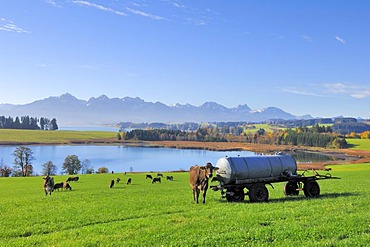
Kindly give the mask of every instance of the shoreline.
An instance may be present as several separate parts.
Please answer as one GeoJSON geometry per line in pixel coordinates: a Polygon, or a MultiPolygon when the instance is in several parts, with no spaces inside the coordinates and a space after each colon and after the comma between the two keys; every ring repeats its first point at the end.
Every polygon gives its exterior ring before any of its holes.
{"type": "Polygon", "coordinates": [[[137,147],[160,147],[182,149],[200,149],[212,151],[248,151],[258,153],[272,154],[278,152],[294,152],[298,151],[307,152],[319,153],[339,158],[335,161],[305,163],[301,163],[297,164],[299,170],[308,170],[312,169],[319,170],[327,170],[326,166],[345,164],[370,163],[370,150],[331,149],[316,147],[304,147],[288,145],[281,145],[259,144],[232,142],[206,142],[184,141],[126,141],[110,140],[104,139],[106,140],[100,140],[72,141],[67,143],[61,142],[8,142],[0,141],[0,146],[19,146],[21,145],[25,146],[30,145],[30,146],[37,145],[123,145],[137,147]]]}

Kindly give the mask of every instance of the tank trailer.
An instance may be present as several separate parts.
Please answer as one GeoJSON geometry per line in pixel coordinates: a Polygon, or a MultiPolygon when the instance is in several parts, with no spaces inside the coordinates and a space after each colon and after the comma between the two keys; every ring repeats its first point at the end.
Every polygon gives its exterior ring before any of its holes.
{"type": "Polygon", "coordinates": [[[302,175],[297,173],[297,164],[295,160],[291,155],[285,154],[278,154],[274,155],[262,155],[243,157],[225,157],[218,160],[216,165],[217,169],[216,174],[219,185],[210,187],[215,191],[221,190],[221,195],[229,202],[240,202],[244,201],[245,195],[248,195],[250,202],[267,202],[269,195],[266,185],[273,187],[272,183],[281,182],[286,182],[284,188],[284,194],[287,196],[297,196],[302,189],[306,197],[318,197],[320,194],[320,187],[316,180],[327,179],[340,179],[337,177],[333,177],[328,173],[322,176],[316,172],[312,175],[306,177],[304,171],[302,175]],[[247,194],[243,191],[247,188],[247,194]]]}

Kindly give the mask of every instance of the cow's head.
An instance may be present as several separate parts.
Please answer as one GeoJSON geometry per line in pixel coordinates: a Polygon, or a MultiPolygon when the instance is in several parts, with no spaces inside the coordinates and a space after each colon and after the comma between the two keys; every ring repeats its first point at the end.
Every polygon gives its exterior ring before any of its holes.
{"type": "Polygon", "coordinates": [[[54,178],[53,178],[48,175],[42,179],[46,180],[45,181],[45,185],[47,185],[51,186],[52,185],[53,187],[54,183],[54,178]]]}
{"type": "Polygon", "coordinates": [[[201,166],[200,168],[205,171],[206,175],[207,178],[211,178],[212,176],[213,171],[220,169],[218,167],[214,167],[210,162],[207,162],[206,166],[201,166]]]}

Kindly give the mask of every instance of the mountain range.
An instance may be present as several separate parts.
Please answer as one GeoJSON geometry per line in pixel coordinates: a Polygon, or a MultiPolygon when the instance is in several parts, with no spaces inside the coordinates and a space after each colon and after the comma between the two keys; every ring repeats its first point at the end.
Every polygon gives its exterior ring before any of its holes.
{"type": "Polygon", "coordinates": [[[142,99],[137,97],[112,98],[102,95],[96,98],[92,97],[87,101],[79,99],[68,93],[55,97],[50,97],[30,103],[21,105],[9,104],[0,104],[0,116],[9,116],[13,117],[20,116],[45,117],[50,119],[56,118],[59,126],[87,126],[92,125],[115,124],[121,122],[147,123],[158,122],[168,123],[179,122],[231,122],[235,121],[252,122],[259,122],[274,119],[282,119],[286,120],[295,119],[308,119],[313,118],[309,115],[301,116],[295,116],[280,109],[275,107],[269,107],[257,110],[253,110],[245,104],[232,108],[228,108],[217,103],[213,102],[206,102],[198,107],[188,104],[183,105],[177,104],[168,106],[160,102],[146,102],[142,99]]]}

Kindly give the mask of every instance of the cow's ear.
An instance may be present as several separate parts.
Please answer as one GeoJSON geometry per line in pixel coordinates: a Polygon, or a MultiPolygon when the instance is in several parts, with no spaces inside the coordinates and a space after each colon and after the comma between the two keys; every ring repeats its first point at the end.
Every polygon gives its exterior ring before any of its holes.
{"type": "Polygon", "coordinates": [[[214,167],[213,169],[214,171],[219,170],[219,167],[214,167]]]}

